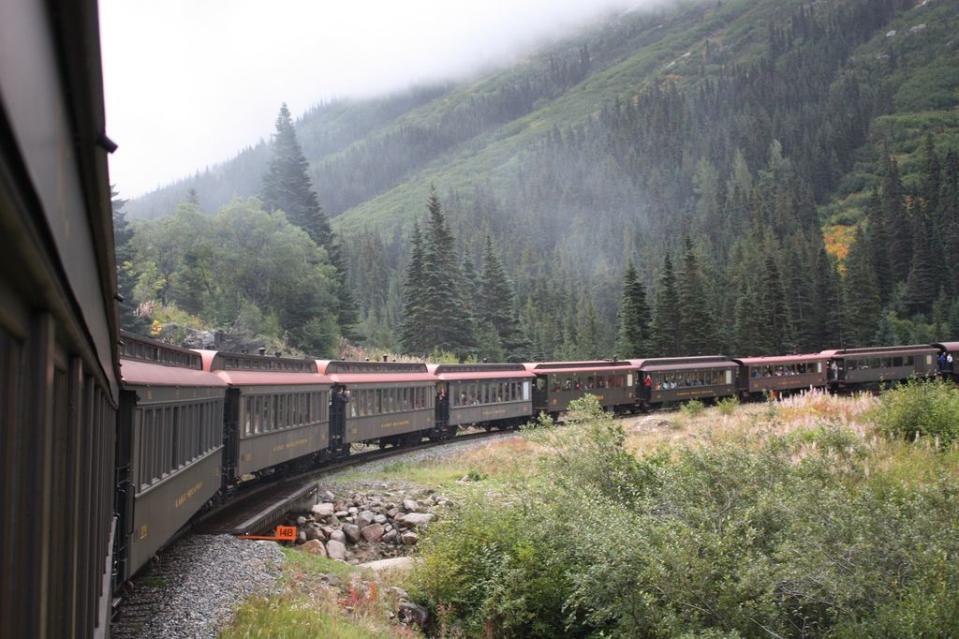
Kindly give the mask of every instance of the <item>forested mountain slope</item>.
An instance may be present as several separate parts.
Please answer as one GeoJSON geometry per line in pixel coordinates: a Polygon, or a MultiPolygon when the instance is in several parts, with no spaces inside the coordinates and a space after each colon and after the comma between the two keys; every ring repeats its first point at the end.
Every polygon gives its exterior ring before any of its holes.
{"type": "MultiPolygon", "coordinates": [[[[730,0],[673,4],[667,9],[618,15],[504,69],[461,84],[419,90],[381,100],[331,104],[306,114],[296,126],[319,198],[344,240],[352,281],[368,333],[378,342],[392,342],[402,307],[400,284],[413,220],[423,218],[430,185],[437,187],[469,271],[489,234],[515,283],[521,320],[538,356],[611,355],[622,272],[631,257],[652,300],[658,292],[664,255],[686,253],[701,271],[700,284],[684,293],[701,307],[712,328],[695,342],[735,352],[818,347],[847,341],[849,317],[840,317],[841,299],[823,250],[822,227],[844,252],[852,233],[835,233],[832,224],[857,224],[888,167],[887,154],[896,157],[904,194],[920,182],[923,140],[930,133],[940,157],[959,147],[959,4],[942,0],[836,0],[730,0]],[[758,345],[752,337],[761,325],[783,334],[758,345]]],[[[203,208],[214,210],[230,196],[254,193],[268,154],[263,144],[208,173],[184,181],[127,205],[133,216],[161,214],[195,187],[203,208]]],[[[882,294],[883,308],[909,313],[892,294],[882,294]]],[[[667,344],[660,335],[656,348],[692,352],[694,344],[667,344]]],[[[873,330],[876,317],[863,317],[858,342],[873,330]]],[[[898,264],[898,283],[902,286],[912,265],[898,264]]],[[[942,276],[940,285],[953,289],[955,276],[942,276]]]]}

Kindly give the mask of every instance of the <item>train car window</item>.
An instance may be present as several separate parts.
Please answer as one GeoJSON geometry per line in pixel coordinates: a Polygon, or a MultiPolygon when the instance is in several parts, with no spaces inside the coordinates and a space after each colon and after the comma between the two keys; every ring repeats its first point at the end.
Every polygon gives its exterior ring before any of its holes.
{"type": "Polygon", "coordinates": [[[523,384],[523,397],[522,397],[525,402],[530,400],[530,381],[524,381],[523,384]]]}
{"type": "Polygon", "coordinates": [[[915,365],[915,361],[913,356],[906,356],[904,359],[904,365],[907,366],[912,367],[915,365]]]}

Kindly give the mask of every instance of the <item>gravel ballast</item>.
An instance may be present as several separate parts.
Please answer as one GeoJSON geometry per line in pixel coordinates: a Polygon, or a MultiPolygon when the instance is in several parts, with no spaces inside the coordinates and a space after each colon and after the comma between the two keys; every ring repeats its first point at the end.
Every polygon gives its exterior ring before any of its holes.
{"type": "Polygon", "coordinates": [[[269,594],[275,590],[283,558],[280,548],[276,543],[242,540],[226,535],[212,536],[190,535],[160,555],[159,561],[134,580],[133,592],[125,596],[118,618],[113,625],[112,634],[114,638],[171,639],[215,638],[220,627],[231,619],[236,608],[248,597],[269,594]]]}

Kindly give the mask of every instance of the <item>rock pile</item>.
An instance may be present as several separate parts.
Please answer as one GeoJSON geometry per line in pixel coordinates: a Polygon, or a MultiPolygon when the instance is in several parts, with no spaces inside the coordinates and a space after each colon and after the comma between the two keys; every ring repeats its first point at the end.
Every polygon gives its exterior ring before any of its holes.
{"type": "Polygon", "coordinates": [[[337,495],[328,490],[321,494],[321,502],[312,507],[311,512],[298,515],[288,523],[298,527],[298,543],[303,551],[354,564],[403,555],[419,541],[419,533],[437,516],[433,511],[448,505],[450,501],[429,489],[407,492],[387,488],[373,491],[354,491],[347,495],[337,495]]]}

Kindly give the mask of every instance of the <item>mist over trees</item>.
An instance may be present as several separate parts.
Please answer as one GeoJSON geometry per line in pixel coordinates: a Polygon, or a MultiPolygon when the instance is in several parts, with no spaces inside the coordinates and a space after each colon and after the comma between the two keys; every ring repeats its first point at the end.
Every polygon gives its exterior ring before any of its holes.
{"type": "MultiPolygon", "coordinates": [[[[267,210],[288,208],[289,221],[309,229],[322,202],[336,236],[312,230],[332,266],[338,334],[418,355],[439,348],[479,359],[640,356],[719,352],[753,355],[897,341],[914,343],[959,331],[958,274],[944,257],[959,248],[956,154],[959,142],[949,111],[959,103],[948,42],[959,25],[959,8],[942,2],[920,7],[904,0],[811,3],[800,0],[730,0],[625,16],[472,82],[419,89],[398,96],[317,107],[296,123],[281,111],[274,143],[233,167],[249,178],[256,154],[267,210]],[[273,200],[281,164],[312,212],[273,200]],[[442,229],[423,211],[424,201],[441,212],[442,229]],[[428,274],[431,259],[447,270],[428,274]],[[439,311],[432,301],[452,305],[439,311]]],[[[193,182],[201,209],[220,198],[226,182],[209,177],[193,182]]]]}

